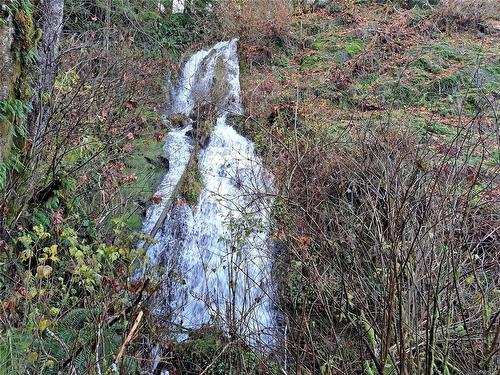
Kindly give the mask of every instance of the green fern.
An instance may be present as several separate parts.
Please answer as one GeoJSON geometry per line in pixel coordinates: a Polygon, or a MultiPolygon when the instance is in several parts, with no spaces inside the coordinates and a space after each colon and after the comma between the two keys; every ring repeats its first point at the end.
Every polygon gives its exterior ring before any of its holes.
{"type": "Polygon", "coordinates": [[[9,156],[6,160],[0,162],[0,190],[6,187],[8,175],[9,170],[13,170],[19,173],[23,170],[25,166],[21,160],[20,153],[15,150],[9,156]]]}
{"type": "Polygon", "coordinates": [[[100,328],[99,339],[98,336],[98,328],[92,318],[96,312],[88,309],[80,308],[72,310],[61,319],[53,330],[44,335],[44,339],[43,343],[46,353],[56,361],[57,365],[53,366],[47,374],[56,374],[61,370],[60,366],[68,359],[70,359],[70,364],[80,373],[85,373],[96,366],[96,353],[95,346],[99,340],[99,365],[102,370],[110,368],[122,342],[122,338],[120,334],[121,324],[115,324],[110,327],[105,325],[100,328]]]}
{"type": "Polygon", "coordinates": [[[32,341],[31,337],[15,329],[10,329],[0,335],[0,375],[24,374],[26,370],[26,360],[32,341]]]}
{"type": "MultiPolygon", "coordinates": [[[[32,373],[42,373],[48,375],[56,375],[72,367],[79,373],[92,373],[92,369],[96,367],[96,356],[99,360],[99,367],[105,372],[111,367],[122,342],[121,331],[121,324],[117,323],[109,327],[105,325],[101,327],[99,334],[99,350],[97,354],[95,349],[98,338],[98,329],[92,318],[96,312],[88,309],[78,308],[70,311],[52,328],[46,329],[40,337],[23,333],[14,329],[8,331],[0,336],[0,375],[24,374],[31,370],[32,373]],[[38,358],[30,360],[30,353],[39,353],[38,358]],[[68,360],[70,361],[63,371],[63,365],[68,360]]],[[[121,374],[134,374],[137,368],[135,361],[130,360],[123,365],[127,370],[121,374]]]]}
{"type": "Polygon", "coordinates": [[[13,125],[12,127],[13,135],[16,137],[24,137],[26,134],[26,129],[23,123],[25,119],[27,114],[31,109],[31,105],[21,100],[17,99],[8,98],[0,101],[0,122],[7,122],[13,125]]]}

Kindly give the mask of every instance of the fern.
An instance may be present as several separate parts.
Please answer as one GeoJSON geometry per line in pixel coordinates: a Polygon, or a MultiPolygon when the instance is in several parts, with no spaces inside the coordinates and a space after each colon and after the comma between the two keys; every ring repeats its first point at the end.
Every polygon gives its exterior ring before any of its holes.
{"type": "MultiPolygon", "coordinates": [[[[8,122],[14,125],[14,128],[18,127],[23,128],[21,125],[27,114],[31,109],[31,105],[19,99],[8,98],[0,101],[0,122],[8,122]]],[[[20,133],[22,132],[22,129],[16,129],[15,132],[20,133]]],[[[21,136],[24,134],[18,134],[21,136]]]]}
{"type": "Polygon", "coordinates": [[[24,374],[26,370],[26,359],[32,341],[31,337],[22,333],[15,329],[10,329],[0,335],[0,375],[24,374]]]}
{"type": "Polygon", "coordinates": [[[24,61],[29,65],[34,65],[36,62],[38,58],[38,50],[35,48],[31,48],[27,50],[24,55],[24,61]]]}
{"type": "Polygon", "coordinates": [[[6,160],[0,162],[0,189],[4,189],[7,183],[8,175],[9,170],[13,170],[19,173],[23,170],[25,166],[21,160],[20,153],[15,150],[9,156],[6,160]]]}
{"type": "MultiPolygon", "coordinates": [[[[114,361],[115,356],[122,342],[122,338],[119,332],[122,328],[120,324],[115,324],[109,328],[107,325],[101,326],[99,339],[98,338],[98,328],[91,318],[97,311],[81,308],[70,310],[61,320],[53,330],[49,330],[44,335],[42,344],[46,354],[40,358],[42,363],[50,359],[54,360],[57,364],[43,372],[49,375],[55,375],[62,370],[61,366],[66,360],[70,359],[70,365],[77,370],[77,373],[86,373],[96,366],[96,344],[99,340],[99,353],[98,351],[99,365],[102,370],[110,368],[114,361]]],[[[128,363],[128,369],[136,369],[134,363],[128,363]]]]}

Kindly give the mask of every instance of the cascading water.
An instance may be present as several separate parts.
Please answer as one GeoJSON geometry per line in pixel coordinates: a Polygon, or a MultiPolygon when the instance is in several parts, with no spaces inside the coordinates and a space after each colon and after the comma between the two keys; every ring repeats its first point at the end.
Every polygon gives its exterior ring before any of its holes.
{"type": "Polygon", "coordinates": [[[272,302],[271,257],[268,242],[269,211],[271,203],[272,178],[255,154],[253,144],[231,126],[230,115],[242,113],[236,40],[218,43],[210,49],[197,52],[186,62],[173,99],[171,112],[192,118],[196,109],[204,102],[211,102],[216,109],[216,119],[207,144],[199,149],[192,137],[194,124],[191,119],[184,128],[172,130],[166,137],[165,152],[170,162],[170,169],[164,178],[156,195],[163,197],[161,202],[149,208],[144,226],[145,233],[150,233],[158,221],[162,221],[155,236],[156,242],[148,248],[148,255],[163,275],[164,286],[156,308],[158,315],[166,317],[181,333],[210,324],[222,327],[227,333],[237,335],[254,344],[269,343],[274,332],[275,320],[272,302]],[[176,189],[188,165],[193,152],[197,153],[198,167],[204,186],[194,207],[177,200],[176,189]],[[222,95],[213,98],[215,85],[225,88],[222,95]],[[170,212],[163,221],[162,214],[166,209],[170,212]]]}

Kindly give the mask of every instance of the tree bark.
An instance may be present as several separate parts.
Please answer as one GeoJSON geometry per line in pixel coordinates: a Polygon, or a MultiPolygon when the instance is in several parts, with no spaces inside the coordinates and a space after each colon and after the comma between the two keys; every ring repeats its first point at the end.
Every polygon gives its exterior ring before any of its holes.
{"type": "Polygon", "coordinates": [[[55,80],[57,72],[57,62],[59,54],[59,41],[63,26],[63,18],[64,0],[40,0],[38,7],[38,17],[37,26],[42,30],[42,38],[39,45],[38,52],[38,62],[34,71],[35,80],[33,101],[33,109],[30,115],[28,124],[32,143],[32,158],[34,168],[36,168],[41,158],[42,150],[46,140],[46,135],[52,113],[53,93],[55,80]]]}

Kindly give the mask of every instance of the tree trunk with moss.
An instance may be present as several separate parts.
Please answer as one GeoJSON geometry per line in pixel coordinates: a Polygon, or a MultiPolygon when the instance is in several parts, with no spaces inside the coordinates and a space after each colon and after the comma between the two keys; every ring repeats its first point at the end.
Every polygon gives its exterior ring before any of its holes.
{"type": "MultiPolygon", "coordinates": [[[[12,46],[14,39],[14,28],[11,14],[6,17],[1,19],[2,23],[0,26],[0,77],[2,77],[0,84],[0,102],[7,101],[10,97],[15,80],[15,63],[14,54],[12,50],[12,46]]],[[[7,118],[6,114],[0,113],[0,161],[1,163],[8,154],[10,150],[12,139],[11,125],[7,118]]]]}
{"type": "Polygon", "coordinates": [[[40,32],[36,29],[33,19],[33,5],[31,1],[23,0],[0,0],[0,190],[6,186],[9,175],[12,169],[18,170],[22,169],[22,153],[26,136],[26,116],[30,109],[29,104],[32,96],[30,72],[35,54],[36,46],[40,38],[40,32]]]}

